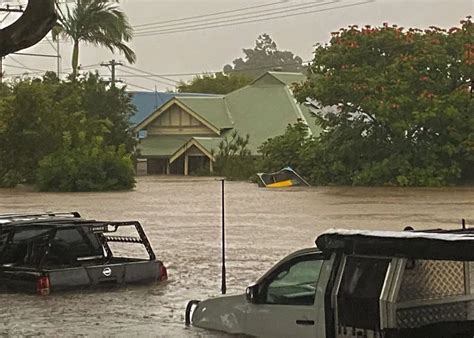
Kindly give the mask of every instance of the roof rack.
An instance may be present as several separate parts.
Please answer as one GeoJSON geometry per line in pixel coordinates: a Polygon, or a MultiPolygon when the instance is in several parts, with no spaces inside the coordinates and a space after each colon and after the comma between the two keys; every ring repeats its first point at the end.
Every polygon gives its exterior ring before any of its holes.
{"type": "Polygon", "coordinates": [[[383,231],[359,230],[331,229],[321,234],[316,240],[317,247],[324,251],[331,251],[340,250],[348,254],[393,257],[391,256],[413,259],[451,260],[470,261],[474,261],[474,229],[454,229],[450,230],[436,229],[421,231],[383,231]]]}
{"type": "Polygon", "coordinates": [[[26,221],[33,221],[46,219],[61,218],[82,218],[78,211],[74,211],[72,212],[54,212],[32,213],[27,213],[19,214],[21,213],[0,214],[0,224],[6,224],[11,222],[26,221]]]}

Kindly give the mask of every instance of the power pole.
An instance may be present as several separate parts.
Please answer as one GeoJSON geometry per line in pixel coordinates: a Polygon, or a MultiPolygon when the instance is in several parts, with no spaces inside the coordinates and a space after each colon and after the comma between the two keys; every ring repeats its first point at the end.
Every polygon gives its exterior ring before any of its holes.
{"type": "Polygon", "coordinates": [[[116,79],[116,67],[118,66],[120,66],[124,65],[120,62],[118,62],[114,59],[107,63],[101,63],[101,66],[110,68],[111,74],[111,81],[110,81],[112,86],[115,86],[115,83],[118,82],[122,82],[117,80],[116,79]]]}

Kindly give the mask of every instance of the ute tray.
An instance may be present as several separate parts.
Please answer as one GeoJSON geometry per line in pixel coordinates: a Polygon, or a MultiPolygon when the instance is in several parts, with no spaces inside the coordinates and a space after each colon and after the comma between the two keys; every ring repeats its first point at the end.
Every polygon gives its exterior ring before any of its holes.
{"type": "Polygon", "coordinates": [[[37,280],[42,277],[48,277],[53,289],[59,289],[67,287],[89,286],[93,284],[137,282],[152,280],[161,280],[166,274],[163,264],[157,260],[154,252],[141,224],[137,221],[101,221],[82,218],[78,212],[49,212],[43,213],[8,214],[0,215],[0,284],[14,287],[27,285],[29,289],[33,289],[37,280]],[[138,244],[143,246],[146,253],[144,258],[125,257],[114,253],[109,244],[113,242],[138,244]],[[118,229],[129,228],[126,235],[117,234],[118,229]],[[132,236],[127,235],[134,230],[137,235],[132,236]]]}

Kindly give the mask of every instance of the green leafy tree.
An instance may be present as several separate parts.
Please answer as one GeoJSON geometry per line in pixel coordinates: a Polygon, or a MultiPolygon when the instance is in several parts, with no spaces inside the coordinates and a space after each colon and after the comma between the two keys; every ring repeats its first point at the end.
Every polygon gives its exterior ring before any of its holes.
{"type": "Polygon", "coordinates": [[[222,94],[226,94],[248,85],[252,79],[246,76],[238,74],[231,74],[229,75],[221,73],[215,74],[207,74],[196,77],[188,83],[180,82],[177,87],[178,91],[184,93],[199,93],[222,94]]]}
{"type": "Polygon", "coordinates": [[[117,148],[110,146],[105,146],[100,136],[88,135],[84,131],[77,135],[78,139],[74,142],[70,132],[65,132],[63,136],[63,142],[61,148],[57,151],[46,156],[40,161],[37,173],[37,185],[41,191],[99,191],[124,190],[133,188],[135,183],[134,176],[134,169],[131,155],[125,151],[125,147],[121,146],[117,148]]]}
{"type": "Polygon", "coordinates": [[[32,183],[39,160],[48,153],[55,151],[60,141],[63,117],[58,115],[55,106],[54,97],[50,96],[51,86],[45,85],[40,81],[25,81],[15,84],[9,91],[9,95],[5,95],[0,98],[0,172],[2,185],[12,186],[21,182],[32,183]]]}
{"type": "Polygon", "coordinates": [[[294,168],[299,170],[304,164],[304,159],[301,154],[307,145],[312,139],[309,134],[307,125],[301,122],[295,123],[297,124],[288,125],[284,134],[267,140],[260,146],[258,150],[262,157],[260,165],[260,170],[264,172],[275,172],[287,166],[294,168]]]}
{"type": "Polygon", "coordinates": [[[436,186],[456,183],[472,179],[474,162],[474,103],[471,90],[474,60],[473,53],[474,28],[471,18],[461,21],[461,26],[448,30],[432,27],[423,31],[418,29],[405,29],[396,26],[370,27],[351,26],[333,33],[329,44],[317,46],[311,68],[312,78],[296,90],[300,102],[311,98],[318,106],[338,106],[334,110],[316,115],[324,131],[314,146],[313,153],[319,155],[313,161],[313,175],[324,183],[374,185],[411,185],[436,186]]]}
{"type": "Polygon", "coordinates": [[[126,189],[133,186],[133,167],[131,163],[135,141],[129,130],[129,117],[134,111],[129,95],[122,89],[108,87],[106,82],[101,80],[97,74],[90,74],[73,81],[60,81],[54,73],[48,73],[41,79],[27,79],[1,88],[0,105],[0,186],[14,186],[19,183],[36,184],[43,190],[65,190],[69,191],[126,189]]]}
{"type": "Polygon", "coordinates": [[[136,61],[136,54],[125,44],[132,39],[133,34],[133,30],[126,16],[113,1],[107,0],[77,0],[72,10],[67,4],[64,12],[59,6],[59,15],[58,19],[59,25],[53,29],[53,39],[62,36],[73,41],[72,63],[72,74],[74,78],[77,74],[79,63],[79,48],[81,42],[87,43],[108,48],[112,53],[116,50],[123,53],[128,62],[133,63],[136,61]]]}
{"type": "Polygon", "coordinates": [[[248,179],[255,174],[255,162],[248,147],[249,139],[249,135],[242,137],[235,129],[231,134],[227,136],[220,142],[218,151],[216,155],[216,162],[214,168],[214,172],[219,175],[224,176],[228,179],[248,179]]]}
{"type": "Polygon", "coordinates": [[[279,51],[276,44],[268,34],[263,34],[257,37],[255,48],[251,49],[242,49],[245,56],[244,58],[238,58],[233,61],[233,65],[226,65],[223,70],[225,74],[230,74],[237,72],[240,74],[245,75],[253,79],[266,72],[277,68],[282,71],[291,72],[297,72],[306,73],[305,65],[303,67],[303,61],[300,56],[296,56],[290,51],[279,51]]]}
{"type": "Polygon", "coordinates": [[[135,145],[135,141],[134,136],[131,130],[130,119],[137,109],[133,104],[130,94],[126,92],[126,87],[119,88],[109,86],[107,82],[102,80],[98,74],[89,73],[85,78],[81,80],[81,96],[80,98],[82,110],[86,113],[87,118],[106,120],[107,126],[107,131],[104,137],[104,144],[107,145],[117,146],[124,143],[127,152],[133,152],[135,145]]]}

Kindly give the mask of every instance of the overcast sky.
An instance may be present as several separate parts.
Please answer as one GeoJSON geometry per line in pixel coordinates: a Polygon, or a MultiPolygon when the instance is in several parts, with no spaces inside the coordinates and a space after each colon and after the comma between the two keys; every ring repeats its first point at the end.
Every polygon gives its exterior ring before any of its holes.
{"type": "MultiPolygon", "coordinates": [[[[366,25],[380,25],[384,22],[401,26],[425,28],[432,25],[448,28],[454,26],[458,26],[461,19],[474,13],[474,0],[319,0],[283,0],[252,1],[244,0],[121,0],[121,6],[128,16],[131,24],[137,28],[136,36],[131,44],[137,55],[137,62],[131,67],[155,74],[176,74],[219,71],[225,64],[242,55],[242,48],[252,48],[258,35],[264,33],[270,34],[280,50],[289,50],[307,60],[311,59],[314,44],[328,42],[331,32],[351,24],[366,25]],[[210,25],[217,26],[209,29],[197,29],[204,24],[210,25]],[[197,18],[178,21],[171,21],[189,17],[197,18]],[[212,16],[215,12],[229,12],[212,16]],[[150,26],[136,26],[150,23],[150,26]],[[242,24],[242,20],[251,22],[242,24]],[[147,33],[143,34],[145,28],[147,33]]],[[[41,70],[56,70],[56,60],[52,58],[43,58],[14,55],[6,57],[5,64],[6,75],[21,73],[30,68],[30,72],[41,70]]],[[[114,55],[104,49],[90,46],[81,46],[80,64],[91,70],[98,69],[105,77],[109,73],[108,69],[97,65],[113,58],[124,61],[123,55],[114,55]]],[[[129,90],[141,90],[133,85],[154,90],[156,85],[157,90],[174,89],[173,82],[158,78],[130,77],[131,73],[141,73],[133,69],[118,67],[118,77],[129,83],[129,90]]],[[[69,70],[71,49],[70,44],[62,41],[60,48],[62,69],[69,70]]],[[[43,42],[38,45],[22,52],[54,54],[56,50],[47,42],[43,42]]],[[[171,80],[189,79],[189,76],[167,76],[171,80]]],[[[2,0],[10,3],[18,0],[2,0]]]]}

